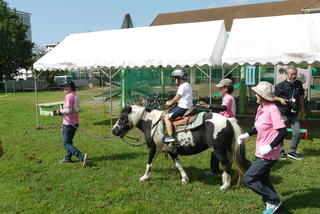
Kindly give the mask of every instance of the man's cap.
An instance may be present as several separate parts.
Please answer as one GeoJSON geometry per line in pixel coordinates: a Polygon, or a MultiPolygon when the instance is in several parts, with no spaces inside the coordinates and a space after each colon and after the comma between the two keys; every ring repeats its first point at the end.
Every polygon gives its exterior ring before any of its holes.
{"type": "Polygon", "coordinates": [[[233,85],[233,84],[232,80],[225,78],[226,79],[222,79],[217,85],[216,83],[216,87],[220,88],[225,87],[229,87],[233,85]]]}

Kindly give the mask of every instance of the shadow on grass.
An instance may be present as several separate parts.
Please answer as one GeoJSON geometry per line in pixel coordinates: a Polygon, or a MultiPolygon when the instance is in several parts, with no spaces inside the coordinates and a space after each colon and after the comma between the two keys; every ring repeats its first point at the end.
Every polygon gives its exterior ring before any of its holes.
{"type": "MultiPolygon", "coordinates": [[[[204,173],[210,169],[202,169],[194,167],[186,167],[185,169],[188,175],[190,182],[190,183],[197,182],[202,182],[203,184],[210,185],[222,185],[222,177],[220,176],[206,176],[204,173]]],[[[234,178],[238,175],[234,173],[232,173],[231,177],[234,178]]],[[[232,181],[232,185],[236,184],[235,183],[233,178],[232,181]]]]}
{"type": "MultiPolygon", "coordinates": [[[[209,176],[204,175],[205,169],[202,169],[194,167],[184,167],[185,172],[186,172],[189,179],[189,184],[196,182],[200,182],[207,185],[221,185],[222,183],[222,179],[221,177],[209,176]]],[[[156,168],[151,170],[155,173],[159,174],[160,173],[164,175],[159,179],[163,181],[166,180],[170,180],[177,179],[177,181],[181,181],[181,176],[178,169],[175,166],[173,162],[172,163],[172,168],[158,169],[156,168]],[[169,173],[170,175],[171,176],[167,177],[166,177],[169,173]]]]}
{"type": "Polygon", "coordinates": [[[292,161],[291,161],[287,158],[283,160],[279,159],[272,168],[271,171],[274,170],[279,170],[283,167],[287,165],[291,165],[292,163],[292,161]]]}
{"type": "Polygon", "coordinates": [[[88,161],[92,162],[96,162],[108,160],[129,160],[134,159],[142,154],[138,153],[123,153],[119,154],[109,155],[104,156],[89,158],[88,161]]]}
{"type": "MultiPolygon", "coordinates": [[[[220,186],[222,185],[222,177],[220,176],[207,176],[203,173],[210,169],[205,169],[194,167],[184,167],[185,172],[186,172],[189,179],[189,183],[200,182],[206,185],[215,186],[217,185],[220,186]]],[[[181,181],[181,176],[178,170],[172,162],[172,168],[160,169],[154,168],[156,169],[152,169],[153,173],[162,173],[163,175],[164,176],[168,174],[176,174],[176,178],[181,181]]],[[[236,186],[237,184],[238,174],[237,172],[233,170],[231,174],[232,182],[231,186],[236,186]]],[[[164,177],[160,179],[162,180],[172,180],[172,176],[166,178],[164,177]]]]}
{"type": "Polygon", "coordinates": [[[320,208],[319,197],[320,193],[320,189],[318,188],[309,188],[307,189],[298,191],[292,191],[284,192],[283,195],[289,195],[289,198],[284,201],[284,205],[291,214],[290,210],[294,210],[304,208],[320,208]],[[304,193],[299,193],[302,192],[304,193]]]}
{"type": "MultiPolygon", "coordinates": [[[[101,125],[110,126],[111,120],[111,119],[106,119],[108,120],[105,120],[93,123],[93,125],[101,125]]],[[[112,118],[112,127],[116,122],[117,122],[118,118],[119,117],[116,117],[112,118]]]]}
{"type": "Polygon", "coordinates": [[[316,149],[309,148],[305,148],[304,150],[303,148],[303,156],[308,157],[318,157],[320,155],[320,151],[316,149]]]}

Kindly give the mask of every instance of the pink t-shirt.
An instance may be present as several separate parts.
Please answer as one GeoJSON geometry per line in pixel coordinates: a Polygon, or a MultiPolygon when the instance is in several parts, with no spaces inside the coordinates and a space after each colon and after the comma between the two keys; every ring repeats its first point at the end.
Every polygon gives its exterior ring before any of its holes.
{"type": "Polygon", "coordinates": [[[69,114],[63,114],[63,124],[66,125],[74,125],[79,124],[79,99],[75,92],[70,92],[65,96],[63,108],[72,108],[72,112],[69,114]]]}
{"type": "Polygon", "coordinates": [[[255,155],[263,159],[272,160],[276,160],[279,158],[280,154],[280,145],[276,145],[271,152],[267,154],[262,156],[259,152],[259,148],[263,145],[266,145],[271,144],[278,134],[278,129],[286,127],[285,124],[284,120],[282,119],[281,114],[277,106],[273,103],[269,103],[263,106],[261,104],[258,108],[256,116],[254,125],[258,133],[257,135],[255,155]]]}
{"type": "Polygon", "coordinates": [[[224,105],[228,108],[224,111],[220,112],[220,114],[228,118],[233,117],[235,117],[236,111],[236,105],[235,100],[233,96],[229,94],[227,94],[223,97],[222,102],[221,106],[222,105],[224,105]]]}

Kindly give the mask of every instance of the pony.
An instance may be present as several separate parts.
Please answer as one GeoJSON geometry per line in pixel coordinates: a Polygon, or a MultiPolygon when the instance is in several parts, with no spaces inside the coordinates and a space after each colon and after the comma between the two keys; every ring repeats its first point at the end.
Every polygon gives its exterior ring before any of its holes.
{"type": "MultiPolygon", "coordinates": [[[[181,180],[182,184],[187,184],[189,179],[179,160],[178,155],[194,155],[211,148],[219,161],[223,165],[222,182],[221,190],[225,190],[231,186],[231,168],[233,160],[239,175],[238,185],[242,177],[245,172],[249,167],[250,162],[245,158],[245,148],[243,144],[238,144],[237,139],[242,131],[240,127],[237,123],[236,119],[229,119],[217,113],[204,113],[203,118],[203,124],[196,128],[176,133],[175,137],[176,141],[168,145],[168,152],[174,163],[181,175],[181,180]]],[[[146,181],[150,176],[151,168],[158,154],[162,152],[165,145],[163,141],[164,136],[162,116],[165,111],[157,110],[150,110],[140,106],[134,105],[124,107],[121,112],[119,118],[113,127],[112,132],[115,136],[124,137],[128,131],[135,127],[141,130],[144,134],[147,146],[149,149],[149,157],[146,166],[145,174],[140,178],[140,182],[146,181]]]]}

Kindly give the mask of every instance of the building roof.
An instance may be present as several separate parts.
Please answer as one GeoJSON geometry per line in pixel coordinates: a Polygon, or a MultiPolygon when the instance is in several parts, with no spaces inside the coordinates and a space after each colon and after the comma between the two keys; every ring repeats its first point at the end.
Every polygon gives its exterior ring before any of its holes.
{"type": "Polygon", "coordinates": [[[227,7],[213,8],[197,10],[170,13],[160,14],[152,21],[151,26],[158,25],[163,25],[181,23],[199,22],[203,21],[220,20],[224,20],[226,27],[227,31],[230,31],[232,24],[233,19],[240,18],[265,17],[270,16],[274,16],[294,14],[301,14],[303,9],[306,7],[310,7],[314,8],[319,4],[320,0],[286,0],[284,1],[271,2],[265,3],[244,5],[227,7]]]}
{"type": "Polygon", "coordinates": [[[15,9],[9,8],[10,11],[15,12],[18,14],[24,15],[28,15],[30,16],[33,14],[31,13],[17,10],[14,8],[15,9]]]}
{"type": "Polygon", "coordinates": [[[307,9],[320,8],[320,0],[316,0],[318,1],[315,1],[305,7],[304,9],[307,9]]]}

